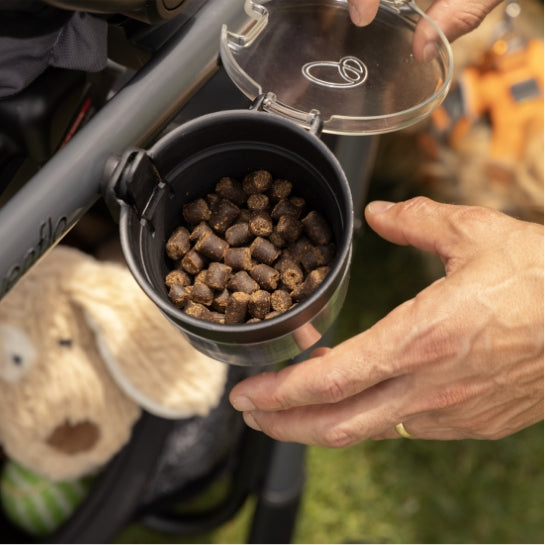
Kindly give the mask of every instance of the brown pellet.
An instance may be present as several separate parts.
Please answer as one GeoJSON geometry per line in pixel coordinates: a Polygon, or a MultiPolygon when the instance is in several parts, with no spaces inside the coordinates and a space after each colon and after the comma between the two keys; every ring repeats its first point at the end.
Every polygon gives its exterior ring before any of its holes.
{"type": "Polygon", "coordinates": [[[253,211],[266,210],[269,206],[269,198],[266,194],[258,193],[257,194],[253,194],[248,197],[247,201],[247,205],[249,210],[253,211]]]}
{"type": "Polygon", "coordinates": [[[270,214],[272,219],[277,220],[284,215],[290,215],[294,216],[298,218],[300,214],[299,208],[293,204],[287,199],[282,199],[274,206],[270,214]]]}
{"type": "Polygon", "coordinates": [[[253,240],[254,236],[250,229],[249,223],[245,222],[236,223],[228,228],[225,232],[225,239],[230,246],[243,246],[247,244],[253,240]]]}
{"type": "Polygon", "coordinates": [[[290,196],[289,201],[294,208],[298,211],[297,214],[298,218],[303,213],[306,206],[306,202],[304,198],[297,196],[290,196]]]}
{"type": "Polygon", "coordinates": [[[295,260],[300,263],[305,253],[307,253],[313,246],[312,242],[304,235],[297,240],[289,246],[289,250],[294,259],[295,260]]]}
{"type": "Polygon", "coordinates": [[[227,288],[232,291],[248,293],[249,294],[257,290],[260,286],[258,282],[254,279],[245,271],[237,271],[231,278],[228,283],[227,288]]]}
{"type": "Polygon", "coordinates": [[[184,308],[191,298],[192,286],[184,286],[180,284],[174,284],[169,288],[168,296],[175,306],[179,308],[184,308]]]}
{"type": "Polygon", "coordinates": [[[184,310],[185,313],[196,318],[204,320],[209,320],[211,311],[203,305],[199,303],[193,301],[189,301],[184,310]]]}
{"type": "Polygon", "coordinates": [[[280,273],[287,268],[297,266],[298,262],[293,256],[291,251],[285,248],[281,253],[280,257],[279,257],[274,266],[280,273]]]}
{"type": "Polygon", "coordinates": [[[274,246],[270,241],[264,238],[260,237],[256,237],[250,246],[251,255],[254,260],[260,263],[264,263],[271,266],[281,253],[279,249],[274,246]]]}
{"type": "Polygon", "coordinates": [[[230,267],[234,270],[251,270],[253,264],[251,252],[249,247],[235,247],[233,248],[228,248],[225,253],[224,258],[224,263],[230,267]]]}
{"type": "Polygon", "coordinates": [[[200,271],[194,276],[193,283],[193,284],[202,283],[206,283],[206,279],[207,271],[208,270],[204,269],[200,271]]]}
{"type": "Polygon", "coordinates": [[[194,249],[191,249],[183,258],[181,261],[181,265],[184,270],[190,274],[196,274],[200,271],[205,268],[207,264],[207,260],[194,249]]]}
{"type": "Polygon", "coordinates": [[[290,294],[294,301],[300,302],[301,301],[310,295],[316,290],[326,277],[330,270],[330,267],[324,266],[310,272],[302,283],[293,290],[290,294]]]}
{"type": "Polygon", "coordinates": [[[277,288],[280,277],[280,273],[272,267],[263,263],[260,263],[253,267],[252,271],[250,272],[251,276],[263,289],[270,290],[274,290],[277,288]]]}
{"type": "Polygon", "coordinates": [[[224,233],[227,228],[238,218],[240,211],[239,207],[227,200],[223,199],[218,203],[216,211],[210,216],[209,223],[213,230],[219,233],[224,233]]]}
{"type": "Polygon", "coordinates": [[[248,303],[248,311],[251,316],[255,318],[263,319],[270,312],[271,306],[271,295],[268,291],[262,290],[258,290],[251,294],[248,303]]]}
{"type": "Polygon", "coordinates": [[[319,267],[329,264],[330,261],[329,254],[326,250],[328,246],[319,246],[321,247],[309,246],[306,250],[301,256],[301,263],[306,271],[311,271],[319,267]]]}
{"type": "Polygon", "coordinates": [[[182,209],[182,213],[184,218],[188,224],[192,225],[196,225],[202,221],[207,221],[211,216],[211,212],[209,206],[203,198],[199,198],[184,205],[182,209]]]}
{"type": "Polygon", "coordinates": [[[320,285],[329,273],[332,268],[328,266],[320,267],[309,273],[305,280],[305,282],[312,292],[320,285]]]}
{"type": "Polygon", "coordinates": [[[273,231],[273,227],[274,227],[272,219],[268,212],[264,211],[257,211],[252,213],[250,219],[249,223],[250,231],[256,236],[266,237],[270,235],[273,231]]]}
{"type": "Polygon", "coordinates": [[[291,307],[293,303],[292,299],[290,295],[287,291],[283,290],[275,290],[271,295],[271,306],[274,311],[283,312],[287,311],[291,307]]]}
{"type": "Polygon", "coordinates": [[[217,211],[220,200],[221,200],[219,196],[215,193],[211,193],[207,194],[205,199],[208,205],[212,215],[217,211]]]}
{"type": "Polygon", "coordinates": [[[247,293],[241,292],[233,292],[231,295],[225,311],[225,324],[234,324],[243,323],[246,318],[248,304],[250,297],[247,293]]]}
{"type": "Polygon", "coordinates": [[[282,272],[280,276],[283,285],[287,288],[291,290],[295,289],[302,283],[304,279],[304,275],[301,269],[297,265],[293,268],[287,269],[282,272]]]}
{"type": "Polygon", "coordinates": [[[221,312],[209,311],[207,314],[207,321],[220,324],[225,324],[225,314],[221,312]]]}
{"type": "Polygon", "coordinates": [[[301,221],[305,230],[305,232],[311,241],[318,245],[326,245],[331,241],[332,235],[331,230],[322,215],[315,211],[310,211],[301,221]]]}
{"type": "Polygon", "coordinates": [[[268,190],[272,183],[272,176],[269,171],[263,170],[257,170],[245,176],[243,180],[242,185],[243,189],[248,195],[256,193],[262,193],[268,190]]]}
{"type": "Polygon", "coordinates": [[[206,272],[205,283],[211,288],[217,290],[224,290],[230,277],[232,271],[232,267],[220,262],[211,262],[206,272]]]}
{"type": "Polygon", "coordinates": [[[240,207],[246,202],[247,195],[242,188],[242,184],[233,178],[229,177],[222,177],[215,186],[216,193],[223,199],[228,200],[240,207]]]}
{"type": "Polygon", "coordinates": [[[202,304],[209,307],[212,303],[214,298],[214,294],[211,288],[207,284],[203,283],[197,283],[193,285],[191,295],[191,299],[193,302],[202,304]]]}
{"type": "Polygon", "coordinates": [[[194,249],[204,256],[212,260],[221,261],[229,245],[226,241],[211,232],[204,232],[195,244],[194,249]]]}
{"type": "Polygon", "coordinates": [[[177,284],[183,286],[187,286],[192,283],[192,279],[190,275],[185,271],[178,269],[174,269],[167,274],[165,278],[165,283],[167,287],[171,287],[173,285],[177,284]]]}
{"type": "Polygon", "coordinates": [[[281,179],[277,179],[273,181],[269,194],[272,200],[277,201],[282,199],[286,199],[290,196],[293,186],[293,185],[289,180],[281,179]]]}
{"type": "Polygon", "coordinates": [[[273,232],[269,235],[268,240],[272,243],[278,248],[280,249],[286,246],[287,243],[285,239],[276,231],[275,231],[273,227],[273,232]]]}
{"type": "Polygon", "coordinates": [[[298,220],[295,216],[287,214],[279,216],[276,228],[276,232],[286,241],[290,243],[295,242],[300,236],[303,230],[303,226],[302,222],[298,220]]]}
{"type": "Polygon", "coordinates": [[[197,241],[201,236],[204,232],[208,232],[212,233],[213,232],[210,226],[204,221],[203,221],[198,224],[198,225],[194,227],[190,234],[190,241],[193,242],[197,241]]]}
{"type": "Polygon", "coordinates": [[[168,257],[174,260],[179,260],[188,252],[191,246],[190,238],[190,231],[185,227],[181,226],[175,229],[175,230],[166,242],[166,250],[168,257]]]}
{"type": "Polygon", "coordinates": [[[325,261],[325,264],[331,264],[335,256],[336,251],[336,247],[335,243],[331,242],[326,245],[322,245],[318,246],[318,248],[321,253],[324,257],[325,261]]]}
{"type": "Polygon", "coordinates": [[[224,313],[230,297],[230,291],[226,288],[216,295],[212,303],[211,308],[216,311],[224,313]]]}
{"type": "Polygon", "coordinates": [[[279,259],[275,265],[275,269],[279,270],[282,283],[287,289],[292,290],[296,288],[304,279],[304,273],[295,260],[291,256],[286,253],[279,259]]]}

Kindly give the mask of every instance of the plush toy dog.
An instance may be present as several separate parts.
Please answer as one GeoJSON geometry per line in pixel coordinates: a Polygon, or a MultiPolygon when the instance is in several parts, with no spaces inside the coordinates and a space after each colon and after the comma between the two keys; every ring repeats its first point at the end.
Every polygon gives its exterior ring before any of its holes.
{"type": "MultiPolygon", "coordinates": [[[[227,366],[196,351],[179,331],[164,317],[136,283],[126,266],[102,262],[74,248],[57,246],[32,268],[0,303],[0,442],[8,459],[2,489],[5,508],[13,507],[13,501],[26,495],[17,484],[24,483],[34,493],[48,487],[46,483],[71,482],[97,473],[130,438],[132,427],[143,410],[167,418],[180,418],[208,414],[218,403],[226,386],[227,366]]],[[[18,520],[28,530],[28,523],[18,520]]]]}

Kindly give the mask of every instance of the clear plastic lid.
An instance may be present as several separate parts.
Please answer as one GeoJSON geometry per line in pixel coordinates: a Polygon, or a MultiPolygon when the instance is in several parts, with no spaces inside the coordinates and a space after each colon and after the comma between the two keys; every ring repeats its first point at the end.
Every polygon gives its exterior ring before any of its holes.
{"type": "Polygon", "coordinates": [[[318,115],[324,132],[339,134],[370,134],[388,132],[412,125],[427,116],[446,96],[452,77],[452,51],[446,37],[412,0],[381,0],[378,13],[372,23],[364,27],[356,27],[350,19],[346,0],[245,0],[245,10],[251,19],[242,33],[233,33],[223,26],[221,38],[221,58],[226,71],[238,88],[251,100],[262,97],[262,108],[289,118],[306,127],[313,126],[318,115]],[[438,46],[437,55],[430,60],[422,60],[418,45],[423,37],[434,38],[438,46]]]}

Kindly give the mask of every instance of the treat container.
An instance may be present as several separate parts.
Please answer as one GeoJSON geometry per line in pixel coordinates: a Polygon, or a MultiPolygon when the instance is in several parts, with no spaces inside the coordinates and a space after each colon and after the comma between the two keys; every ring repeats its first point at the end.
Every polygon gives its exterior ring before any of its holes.
{"type": "Polygon", "coordinates": [[[143,290],[199,351],[233,365],[267,366],[287,361],[314,345],[333,324],[341,309],[348,287],[354,220],[350,187],[339,161],[319,137],[321,133],[365,135],[398,130],[427,116],[446,94],[452,74],[452,56],[446,39],[412,2],[383,0],[374,23],[360,29],[350,22],[346,0],[263,0],[245,2],[248,24],[243,34],[233,34],[224,25],[220,39],[221,60],[227,73],[240,90],[254,102],[250,109],[216,112],[188,121],[157,141],[149,150],[128,149],[118,162],[109,181],[107,199],[115,201],[120,210],[119,217],[122,248],[129,267],[143,290]],[[258,323],[229,325],[212,323],[187,315],[169,300],[165,277],[172,265],[165,253],[165,242],[181,221],[182,205],[213,191],[219,179],[226,176],[241,179],[248,173],[262,169],[270,171],[274,178],[286,178],[294,184],[293,194],[304,197],[309,207],[324,215],[332,231],[337,251],[327,277],[309,297],[281,315],[258,323]],[[438,36],[438,56],[428,61],[416,60],[413,53],[415,29],[425,26],[438,36]]]}
{"type": "Polygon", "coordinates": [[[195,347],[214,358],[233,364],[246,365],[266,365],[287,360],[314,344],[331,324],[339,312],[347,289],[353,225],[352,200],[347,180],[336,158],[321,140],[288,120],[261,112],[239,110],[214,113],[197,118],[172,131],[146,153],[136,150],[127,154],[117,184],[126,188],[125,198],[131,203],[121,206],[120,223],[121,242],[127,263],[139,284],[166,316],[184,332],[195,347]],[[211,323],[187,315],[169,300],[164,278],[171,266],[165,252],[165,243],[171,233],[180,223],[182,205],[213,191],[215,185],[222,176],[240,178],[256,169],[268,169],[275,177],[289,179],[294,185],[294,193],[306,200],[309,208],[321,211],[332,230],[337,252],[328,277],[309,298],[278,317],[253,324],[228,325],[211,323]],[[135,182],[137,194],[131,194],[135,182]]]}

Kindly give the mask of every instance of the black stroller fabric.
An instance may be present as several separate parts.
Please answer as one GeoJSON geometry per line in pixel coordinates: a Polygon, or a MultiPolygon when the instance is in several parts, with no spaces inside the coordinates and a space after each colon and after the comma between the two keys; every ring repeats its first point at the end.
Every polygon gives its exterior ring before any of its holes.
{"type": "Polygon", "coordinates": [[[90,72],[100,71],[107,65],[107,24],[106,20],[88,13],[72,12],[51,7],[37,0],[0,0],[0,98],[12,95],[25,88],[50,66],[90,72]]]}
{"type": "Polygon", "coordinates": [[[216,466],[231,453],[240,440],[244,425],[241,417],[230,405],[228,398],[229,391],[239,381],[256,372],[250,367],[230,367],[226,387],[218,406],[205,417],[197,417],[176,421],[173,426],[162,451],[155,472],[148,482],[143,498],[143,504],[152,504],[170,497],[180,490],[210,474],[216,466]]]}

